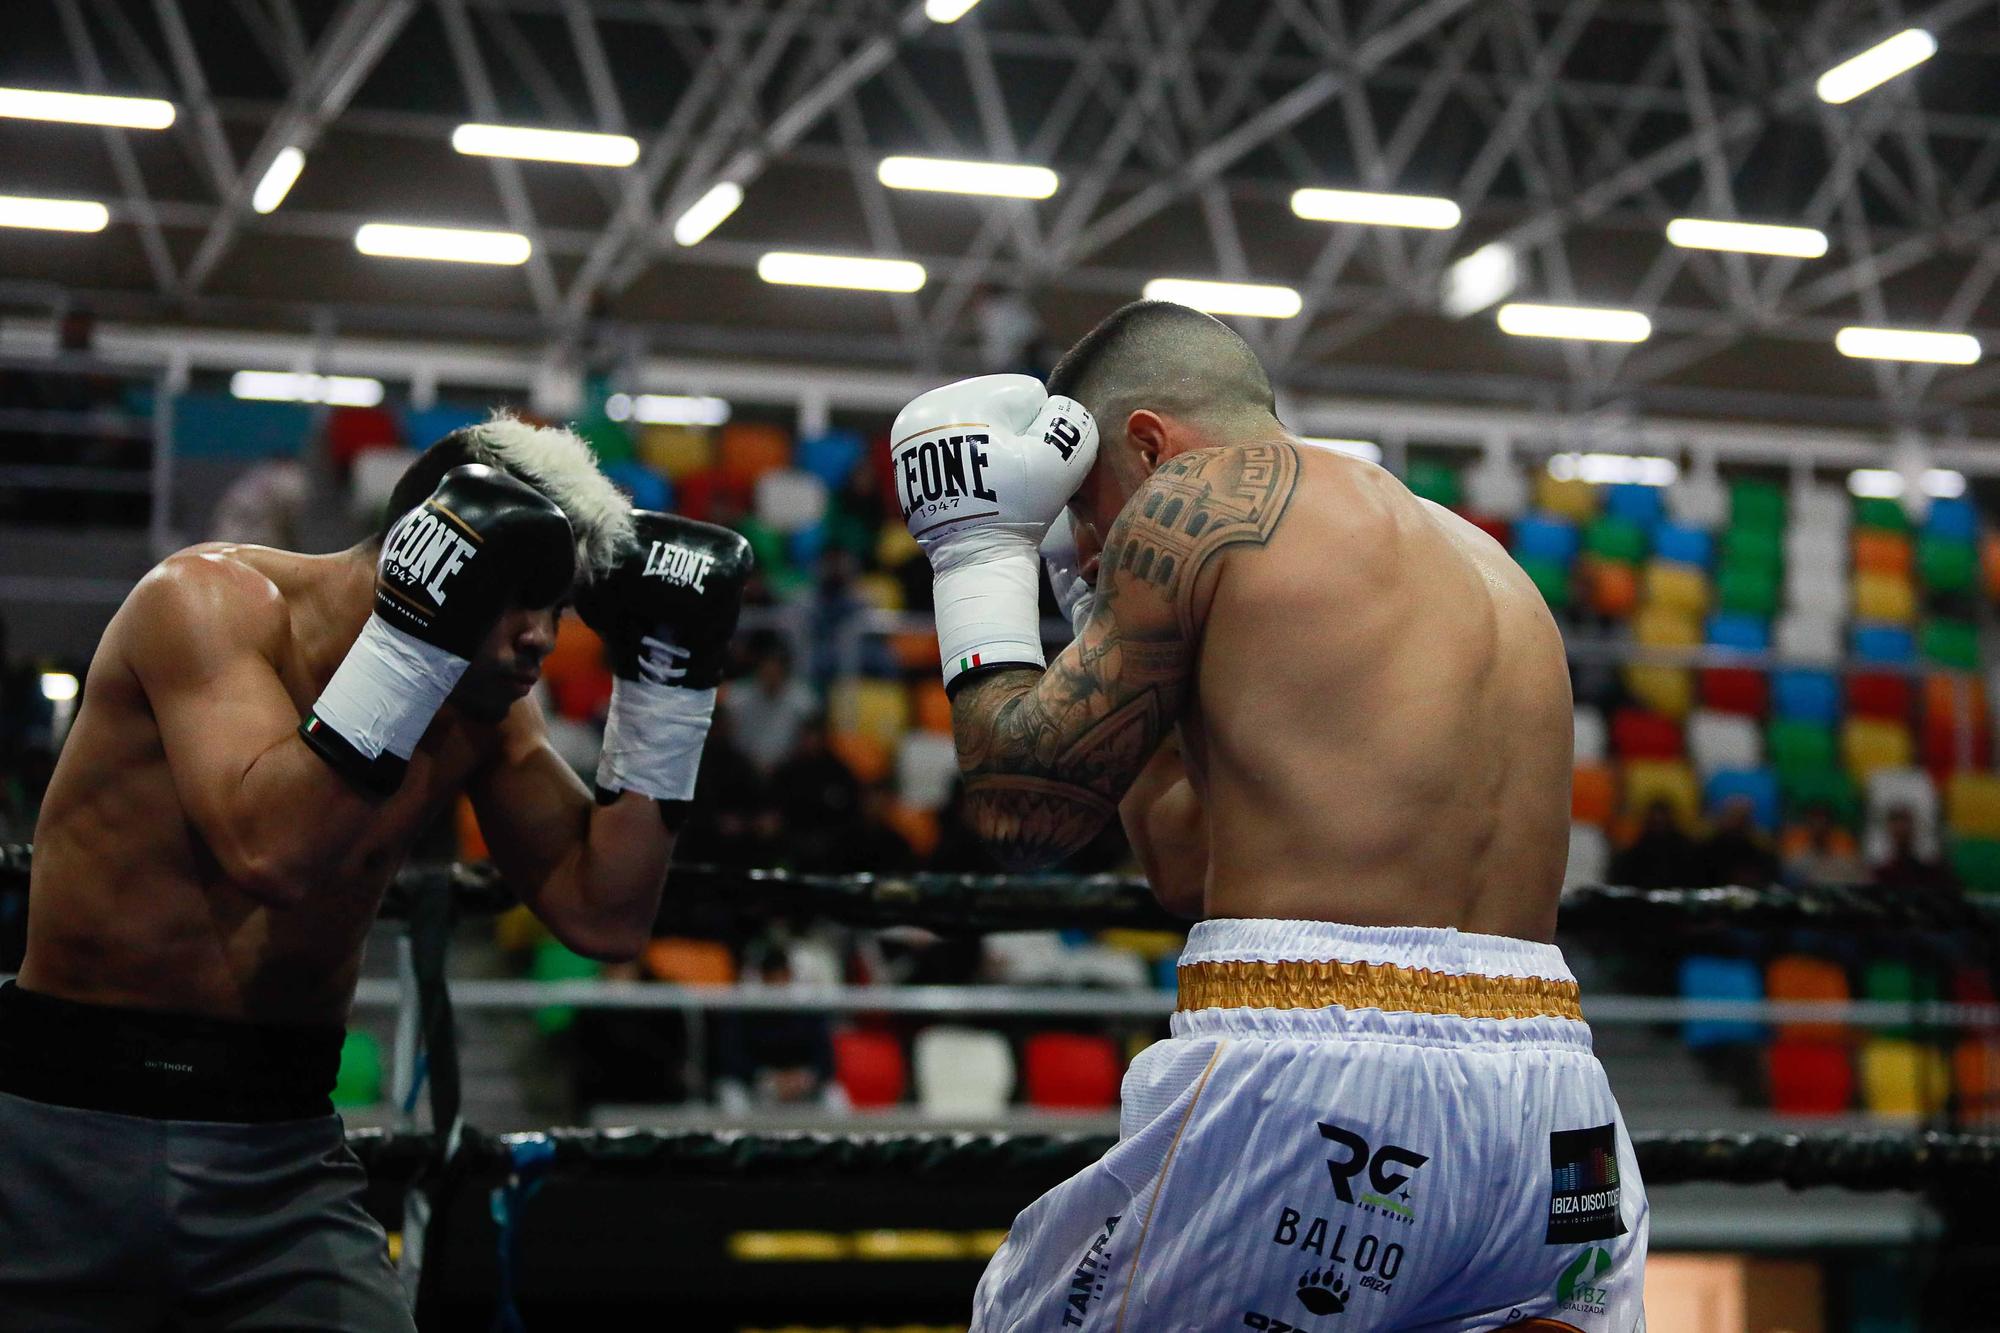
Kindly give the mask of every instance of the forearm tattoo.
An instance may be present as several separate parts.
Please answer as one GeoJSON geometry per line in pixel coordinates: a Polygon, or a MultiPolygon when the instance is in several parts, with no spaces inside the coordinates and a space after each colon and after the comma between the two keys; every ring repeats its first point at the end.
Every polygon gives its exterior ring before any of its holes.
{"type": "Polygon", "coordinates": [[[956,691],[953,704],[954,731],[970,819],[994,854],[1011,869],[1043,868],[1080,849],[1094,837],[1183,710],[1201,630],[1199,584],[1213,557],[1228,547],[1266,545],[1286,511],[1297,482],[1300,461],[1293,445],[1283,442],[1200,451],[1163,464],[1135,494],[1106,538],[1093,617],[1045,672],[1013,667],[974,677],[956,691]]]}

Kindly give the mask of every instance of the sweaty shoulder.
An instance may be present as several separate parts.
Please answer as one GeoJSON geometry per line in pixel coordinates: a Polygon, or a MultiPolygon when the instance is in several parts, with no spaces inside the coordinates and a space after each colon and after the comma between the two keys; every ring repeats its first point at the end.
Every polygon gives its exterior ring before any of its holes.
{"type": "Polygon", "coordinates": [[[142,578],[113,620],[112,632],[121,642],[127,660],[144,676],[184,659],[211,657],[229,649],[251,649],[267,655],[274,655],[289,632],[289,608],[274,580],[245,556],[246,548],[213,543],[188,548],[167,558],[142,578]]]}

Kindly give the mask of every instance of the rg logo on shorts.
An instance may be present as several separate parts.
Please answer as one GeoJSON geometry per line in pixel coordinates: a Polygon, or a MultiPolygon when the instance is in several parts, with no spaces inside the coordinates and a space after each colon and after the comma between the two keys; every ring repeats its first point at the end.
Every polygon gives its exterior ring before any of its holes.
{"type": "Polygon", "coordinates": [[[1404,1205],[1396,1204],[1394,1196],[1428,1160],[1428,1156],[1394,1144],[1385,1144],[1371,1153],[1370,1144],[1361,1136],[1340,1127],[1322,1122],[1318,1124],[1320,1135],[1347,1150],[1345,1159],[1328,1158],[1327,1165],[1336,1195],[1343,1202],[1352,1204],[1357,1201],[1351,1182],[1366,1167],[1373,1194],[1363,1196],[1363,1200],[1408,1218],[1407,1193],[1403,1195],[1404,1205]],[[1396,1171],[1393,1167],[1407,1167],[1408,1171],[1396,1171]]]}

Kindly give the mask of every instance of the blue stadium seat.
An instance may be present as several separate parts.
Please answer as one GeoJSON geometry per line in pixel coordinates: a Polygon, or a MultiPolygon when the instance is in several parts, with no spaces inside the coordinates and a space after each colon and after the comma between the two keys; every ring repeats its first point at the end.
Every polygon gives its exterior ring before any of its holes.
{"type": "Polygon", "coordinates": [[[1971,501],[1963,498],[1933,500],[1923,529],[1930,536],[1952,540],[1970,542],[1976,540],[1978,529],[1977,513],[1971,501]]]}
{"type": "Polygon", "coordinates": [[[1712,539],[1709,533],[1701,529],[1677,523],[1662,523],[1654,530],[1654,551],[1656,559],[1707,569],[1712,557],[1712,539]]]}
{"type": "MultiPolygon", "coordinates": [[[[1763,999],[1763,981],[1758,966],[1750,960],[1709,955],[1690,955],[1682,960],[1679,970],[1679,990],[1683,999],[1741,1001],[1763,999]]],[[[1683,1039],[1690,1048],[1700,1048],[1762,1041],[1765,1035],[1763,1025],[1750,1022],[1715,1020],[1692,1020],[1683,1025],[1683,1039]]]]}
{"type": "Polygon", "coordinates": [[[1732,797],[1742,796],[1750,798],[1755,811],[1754,818],[1758,828],[1767,833],[1775,833],[1778,825],[1780,806],[1779,782],[1775,770],[1766,768],[1750,770],[1721,770],[1710,775],[1703,787],[1704,810],[1711,815],[1732,797]]]}
{"type": "Polygon", "coordinates": [[[1745,613],[1722,612],[1709,616],[1706,629],[1706,639],[1709,645],[1752,653],[1768,652],[1770,632],[1769,623],[1761,617],[1745,613]]]}
{"type": "Polygon", "coordinates": [[[1852,653],[1857,659],[1871,664],[1898,665],[1914,664],[1917,656],[1915,637],[1909,628],[1896,625],[1861,623],[1854,627],[1851,642],[1852,653]]]}
{"type": "Polygon", "coordinates": [[[862,455],[865,446],[860,433],[848,430],[837,430],[800,441],[795,450],[793,466],[817,477],[833,492],[837,493],[862,455]]]}
{"type": "Polygon", "coordinates": [[[1580,534],[1575,524],[1543,515],[1531,515],[1516,522],[1513,532],[1513,553],[1518,557],[1546,559],[1568,564],[1576,558],[1580,544],[1580,534]]]}
{"type": "Polygon", "coordinates": [[[672,488],[662,475],[638,462],[626,461],[606,464],[602,469],[606,477],[629,495],[633,506],[640,509],[666,511],[672,509],[672,488]]]}
{"type": "Polygon", "coordinates": [[[1784,719],[1834,725],[1841,717],[1841,695],[1838,681],[1833,673],[1820,670],[1793,668],[1774,671],[1772,678],[1773,709],[1777,716],[1784,719]]]}
{"type": "Polygon", "coordinates": [[[1628,520],[1650,529],[1660,524],[1664,516],[1663,488],[1630,484],[1617,484],[1606,487],[1603,512],[1607,515],[1628,520]]]}

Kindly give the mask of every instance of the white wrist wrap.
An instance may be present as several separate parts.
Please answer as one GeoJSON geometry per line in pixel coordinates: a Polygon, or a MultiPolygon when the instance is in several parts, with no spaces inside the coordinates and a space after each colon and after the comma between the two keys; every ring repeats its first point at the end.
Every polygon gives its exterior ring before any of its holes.
{"type": "Polygon", "coordinates": [[[614,681],[596,781],[598,788],[609,791],[634,791],[657,800],[687,801],[693,798],[702,749],[711,725],[717,689],[694,690],[619,678],[614,681]]]}
{"type": "Polygon", "coordinates": [[[1020,549],[989,552],[983,558],[939,572],[934,581],[935,614],[945,686],[972,668],[1006,664],[1046,666],[1041,639],[1039,591],[1040,561],[1032,545],[1024,545],[1020,549]]]}
{"type": "Polygon", "coordinates": [[[412,637],[372,614],[312,709],[313,715],[370,760],[386,753],[407,761],[432,720],[470,663],[462,658],[412,637]]]}

